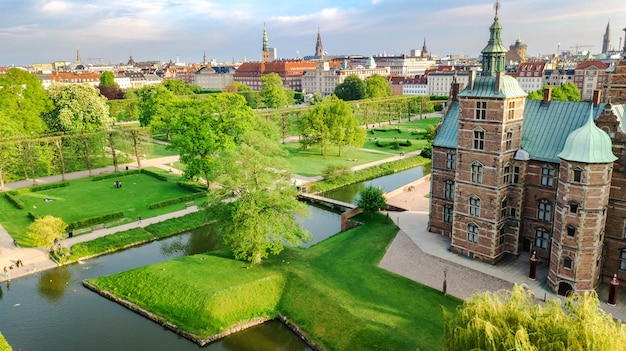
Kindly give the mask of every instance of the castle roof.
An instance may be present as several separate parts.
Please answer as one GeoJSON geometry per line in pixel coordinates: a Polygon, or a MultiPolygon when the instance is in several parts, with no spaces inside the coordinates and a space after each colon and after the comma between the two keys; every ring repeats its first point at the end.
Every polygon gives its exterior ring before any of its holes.
{"type": "Polygon", "coordinates": [[[499,90],[495,91],[496,82],[497,76],[479,76],[474,79],[472,90],[469,90],[469,83],[459,95],[459,97],[469,97],[492,98],[505,98],[527,96],[527,93],[523,91],[516,79],[507,75],[503,75],[501,85],[499,90]]]}
{"type": "Polygon", "coordinates": [[[439,130],[435,138],[432,143],[433,146],[443,147],[450,148],[456,148],[458,145],[458,132],[459,110],[459,101],[451,101],[449,108],[446,115],[442,122],[439,130]]]}
{"type": "Polygon", "coordinates": [[[566,140],[563,151],[556,156],[564,160],[576,162],[591,163],[610,163],[618,159],[612,152],[612,143],[610,138],[604,131],[597,127],[593,121],[594,113],[591,105],[589,117],[584,125],[570,133],[566,140]]]}

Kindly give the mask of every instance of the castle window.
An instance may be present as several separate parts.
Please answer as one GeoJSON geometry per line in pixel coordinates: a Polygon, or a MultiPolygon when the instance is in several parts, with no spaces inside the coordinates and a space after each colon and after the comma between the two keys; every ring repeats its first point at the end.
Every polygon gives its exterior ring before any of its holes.
{"type": "Polygon", "coordinates": [[[551,208],[552,204],[549,202],[545,200],[541,200],[538,204],[537,219],[543,221],[550,222],[551,216],[551,208]]]}
{"type": "Polygon", "coordinates": [[[510,184],[511,178],[511,166],[508,164],[504,166],[503,173],[503,184],[510,184]]]}
{"type": "Polygon", "coordinates": [[[445,199],[450,200],[452,200],[454,197],[454,182],[450,181],[446,181],[445,183],[444,194],[445,199]]]}
{"type": "Polygon", "coordinates": [[[481,200],[475,196],[471,196],[469,200],[469,211],[470,215],[478,217],[480,216],[480,209],[481,203],[480,205],[481,200]]]}
{"type": "Polygon", "coordinates": [[[503,245],[505,241],[506,230],[506,226],[504,225],[502,225],[499,230],[499,245],[503,245]]]}
{"type": "Polygon", "coordinates": [[[505,150],[507,150],[507,151],[512,149],[512,143],[513,133],[512,131],[508,131],[506,132],[505,141],[505,150]]]}
{"type": "Polygon", "coordinates": [[[468,241],[470,242],[477,243],[478,241],[478,228],[475,224],[471,223],[469,224],[468,225],[468,241]]]}
{"type": "Polygon", "coordinates": [[[619,269],[625,271],[626,269],[626,250],[621,250],[620,255],[620,264],[619,269]]]}
{"type": "Polygon", "coordinates": [[[553,186],[555,171],[552,167],[547,166],[543,166],[541,172],[541,185],[551,187],[553,186]]]}
{"type": "Polygon", "coordinates": [[[484,101],[477,101],[476,104],[475,115],[475,119],[479,119],[483,120],[486,119],[486,102],[484,101]]]}
{"type": "Polygon", "coordinates": [[[449,205],[445,205],[443,209],[443,221],[447,223],[452,223],[452,217],[453,207],[449,205]]]}
{"type": "Polygon", "coordinates": [[[514,167],[513,165],[513,172],[512,183],[515,184],[519,184],[520,170],[520,166],[515,165],[514,167]]]}
{"type": "Polygon", "coordinates": [[[505,219],[508,215],[508,198],[504,198],[501,202],[501,219],[505,219]]]}
{"type": "Polygon", "coordinates": [[[471,181],[474,183],[482,183],[483,167],[481,164],[477,162],[472,164],[471,169],[471,181]]]}
{"type": "Polygon", "coordinates": [[[456,154],[454,152],[448,151],[446,154],[446,169],[453,170],[455,169],[456,154]]]}
{"type": "Polygon", "coordinates": [[[485,131],[480,129],[478,130],[474,130],[474,136],[473,145],[474,149],[480,150],[484,149],[485,131]]]}
{"type": "Polygon", "coordinates": [[[515,101],[509,101],[508,106],[508,114],[507,119],[511,120],[512,119],[514,118],[515,106],[515,101]]]}
{"type": "Polygon", "coordinates": [[[563,263],[565,269],[571,269],[572,267],[572,259],[568,257],[565,257],[563,263]]]}
{"type": "Polygon", "coordinates": [[[582,170],[580,169],[574,169],[573,174],[573,181],[576,182],[581,182],[582,176],[582,170]]]}
{"type": "Polygon", "coordinates": [[[577,213],[579,205],[577,204],[579,203],[571,202],[569,205],[570,213],[577,213]]]}
{"type": "Polygon", "coordinates": [[[570,237],[575,237],[576,227],[570,224],[566,228],[567,232],[567,236],[570,237]]]}
{"type": "Polygon", "coordinates": [[[549,234],[546,230],[542,228],[538,228],[535,233],[535,246],[539,248],[546,249],[547,247],[548,242],[549,238],[549,234]]]}

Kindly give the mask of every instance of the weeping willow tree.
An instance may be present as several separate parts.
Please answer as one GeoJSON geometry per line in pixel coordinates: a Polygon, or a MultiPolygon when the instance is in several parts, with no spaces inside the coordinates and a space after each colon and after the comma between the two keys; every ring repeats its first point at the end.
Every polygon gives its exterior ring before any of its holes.
{"type": "Polygon", "coordinates": [[[612,350],[624,350],[626,343],[626,327],[599,308],[599,301],[596,292],[571,295],[563,303],[558,299],[547,301],[544,305],[534,304],[534,293],[517,284],[512,291],[505,290],[476,294],[459,307],[456,314],[444,310],[445,336],[446,350],[483,350],[550,351],[565,350],[572,351],[593,350],[597,351],[612,350]]]}

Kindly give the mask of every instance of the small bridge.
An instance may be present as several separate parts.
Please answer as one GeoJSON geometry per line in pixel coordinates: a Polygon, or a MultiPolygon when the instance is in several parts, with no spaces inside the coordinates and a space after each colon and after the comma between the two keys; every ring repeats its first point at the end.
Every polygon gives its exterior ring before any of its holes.
{"type": "Polygon", "coordinates": [[[298,197],[311,202],[320,203],[328,207],[343,208],[352,210],[358,207],[354,204],[345,202],[308,193],[299,193],[298,197]]]}

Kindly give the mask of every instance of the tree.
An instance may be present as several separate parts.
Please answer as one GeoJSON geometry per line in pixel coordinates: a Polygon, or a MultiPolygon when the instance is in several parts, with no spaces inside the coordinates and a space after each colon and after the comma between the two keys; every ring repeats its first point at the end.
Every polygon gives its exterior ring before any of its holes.
{"type": "Polygon", "coordinates": [[[371,215],[376,212],[382,209],[385,209],[387,204],[384,194],[383,190],[379,187],[375,187],[370,185],[364,188],[360,191],[357,206],[362,209],[364,213],[368,213],[371,215]]]}
{"type": "Polygon", "coordinates": [[[45,216],[36,218],[30,225],[27,234],[27,235],[33,242],[34,246],[52,247],[55,241],[63,237],[67,228],[67,224],[60,218],[48,215],[45,216]]]}
{"type": "Polygon", "coordinates": [[[391,96],[391,88],[386,78],[378,74],[374,74],[365,80],[366,90],[366,98],[379,98],[384,97],[391,96]]]}
{"type": "Polygon", "coordinates": [[[574,84],[570,83],[565,83],[558,87],[545,86],[541,89],[536,91],[530,92],[527,97],[528,99],[535,100],[543,100],[543,93],[544,89],[551,88],[552,92],[551,99],[557,101],[571,101],[573,102],[580,101],[581,97],[580,91],[578,89],[574,84]]]}
{"type": "Polygon", "coordinates": [[[109,100],[119,99],[123,98],[124,92],[120,89],[119,85],[115,81],[115,76],[113,72],[109,71],[104,71],[100,78],[100,83],[98,87],[100,93],[104,96],[109,100]]]}
{"type": "Polygon", "coordinates": [[[172,106],[178,101],[178,97],[168,89],[161,85],[149,85],[132,92],[137,97],[136,107],[138,114],[140,123],[142,127],[150,127],[153,133],[164,133],[167,140],[171,140],[171,135],[174,125],[172,110],[172,106]]]}
{"type": "Polygon", "coordinates": [[[262,85],[259,95],[261,100],[267,108],[281,108],[293,102],[293,94],[289,95],[283,85],[281,77],[276,73],[270,73],[260,77],[262,85]]]}
{"type": "Polygon", "coordinates": [[[321,93],[315,91],[309,101],[310,105],[315,105],[320,103],[323,101],[323,97],[321,93]]]}
{"type": "Polygon", "coordinates": [[[86,84],[77,85],[79,84],[65,85],[55,84],[49,88],[49,94],[55,108],[44,116],[46,123],[51,131],[62,132],[92,132],[106,128],[111,125],[113,121],[109,113],[109,107],[104,97],[100,94],[98,90],[86,84]]]}
{"type": "Polygon", "coordinates": [[[0,138],[23,136],[35,134],[39,134],[47,131],[47,126],[41,116],[51,110],[53,106],[46,90],[42,87],[41,80],[35,75],[21,69],[13,68],[4,74],[0,74],[0,138]]]}
{"type": "Polygon", "coordinates": [[[225,89],[226,92],[234,93],[238,92],[247,91],[252,91],[252,89],[248,86],[242,83],[236,81],[231,84],[226,86],[225,89]]]}
{"type": "Polygon", "coordinates": [[[191,95],[195,93],[183,80],[177,79],[162,80],[164,81],[160,84],[170,91],[175,95],[181,96],[182,95],[191,95]]]}
{"type": "Polygon", "coordinates": [[[328,147],[332,144],[338,146],[338,153],[341,157],[344,146],[349,146],[360,147],[365,140],[365,131],[357,125],[357,120],[353,115],[350,106],[344,101],[339,99],[335,96],[331,96],[305,113],[299,121],[300,132],[302,137],[300,142],[306,147],[315,144],[319,144],[322,156],[326,156],[328,147]]]}
{"type": "Polygon", "coordinates": [[[336,86],[334,90],[334,94],[339,98],[345,101],[359,100],[365,98],[366,94],[366,88],[365,84],[357,74],[351,74],[346,77],[344,81],[336,86]]]}
{"type": "Polygon", "coordinates": [[[295,216],[306,216],[307,207],[296,199],[297,193],[291,182],[288,166],[283,157],[285,153],[274,139],[277,132],[275,126],[269,127],[269,122],[258,121],[254,131],[249,131],[242,136],[240,145],[236,148],[221,153],[215,164],[220,174],[217,179],[220,186],[209,193],[211,218],[217,220],[223,242],[233,249],[236,259],[247,261],[254,265],[259,263],[270,254],[278,254],[284,249],[284,243],[295,246],[309,239],[309,234],[300,227],[295,216]]]}
{"type": "Polygon", "coordinates": [[[572,295],[566,298],[563,306],[560,299],[548,300],[544,306],[534,303],[534,293],[517,284],[512,291],[505,290],[476,294],[459,307],[456,313],[444,312],[444,321],[446,350],[594,350],[598,351],[609,350],[621,350],[626,343],[626,329],[599,308],[599,301],[595,291],[572,295]]]}
{"type": "Polygon", "coordinates": [[[184,99],[173,105],[171,113],[174,114],[174,126],[177,132],[172,138],[171,145],[179,150],[180,161],[186,165],[184,177],[188,179],[203,178],[207,180],[207,188],[210,188],[210,183],[213,179],[212,172],[217,153],[225,150],[234,148],[243,134],[250,129],[255,114],[246,104],[244,98],[238,95],[229,93],[220,93],[222,94],[211,95],[202,100],[194,99],[184,99]]]}

